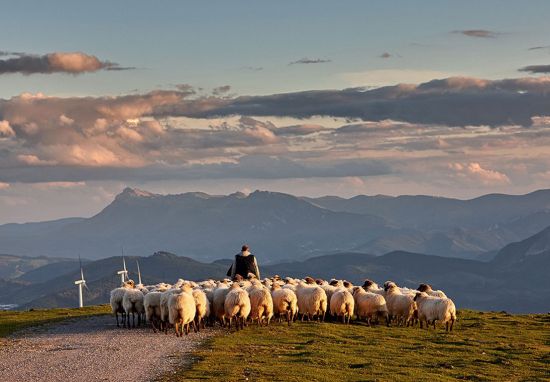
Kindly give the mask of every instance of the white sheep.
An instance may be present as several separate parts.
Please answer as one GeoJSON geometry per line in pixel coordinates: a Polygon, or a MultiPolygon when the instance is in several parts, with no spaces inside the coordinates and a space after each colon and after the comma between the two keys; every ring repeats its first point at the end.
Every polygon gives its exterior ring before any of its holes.
{"type": "Polygon", "coordinates": [[[343,322],[349,324],[354,312],[355,303],[354,299],[352,295],[347,288],[342,287],[336,290],[332,295],[330,302],[330,311],[332,315],[338,318],[341,317],[343,322]]]}
{"type": "Polygon", "coordinates": [[[272,288],[273,309],[274,313],[279,319],[282,315],[286,316],[287,322],[289,326],[291,323],[295,318],[298,312],[297,299],[296,295],[293,290],[287,288],[283,288],[277,283],[273,283],[272,288]]]}
{"type": "Polygon", "coordinates": [[[168,302],[169,314],[169,320],[170,324],[174,325],[176,336],[182,336],[182,332],[185,331],[186,336],[189,332],[191,323],[195,328],[194,321],[196,313],[196,306],[190,285],[187,284],[182,286],[180,293],[170,295],[168,302]]]}
{"type": "Polygon", "coordinates": [[[325,291],[320,287],[315,284],[307,284],[304,282],[299,282],[296,288],[296,294],[298,302],[298,307],[299,311],[302,315],[302,322],[305,315],[310,320],[316,316],[318,320],[320,319],[324,321],[325,314],[327,310],[327,297],[325,291]]]}
{"type": "Polygon", "coordinates": [[[249,295],[251,307],[250,315],[249,316],[252,321],[257,320],[259,326],[261,326],[265,317],[265,319],[268,326],[273,315],[273,300],[270,292],[258,279],[253,279],[251,287],[247,291],[249,295]]]}
{"type": "Polygon", "coordinates": [[[453,325],[456,320],[456,310],[454,302],[448,298],[442,298],[431,296],[424,292],[418,292],[414,298],[414,299],[418,307],[418,316],[421,329],[423,326],[423,322],[426,322],[427,329],[431,322],[435,330],[436,321],[440,321],[445,323],[446,331],[452,331],[453,325]]]}
{"type": "Polygon", "coordinates": [[[210,304],[206,295],[203,290],[197,288],[192,291],[192,294],[195,300],[196,308],[195,325],[198,331],[202,327],[204,330],[205,326],[205,320],[210,314],[210,304]]]}
{"type": "Polygon", "coordinates": [[[163,292],[162,292],[160,300],[160,314],[161,318],[160,321],[161,329],[167,334],[169,323],[170,325],[169,318],[169,310],[168,305],[171,295],[176,294],[181,292],[181,288],[171,288],[163,292]]]}
{"type": "Polygon", "coordinates": [[[385,292],[384,288],[380,288],[375,282],[369,279],[364,279],[363,289],[369,292],[377,294],[384,296],[385,292]]]}
{"type": "Polygon", "coordinates": [[[145,310],[146,320],[151,323],[154,332],[156,333],[158,329],[162,330],[160,325],[161,321],[160,301],[161,299],[162,293],[157,291],[152,291],[144,296],[144,306],[145,310]]]}
{"type": "Polygon", "coordinates": [[[134,287],[133,281],[129,281],[124,283],[121,287],[113,289],[110,293],[110,304],[112,309],[112,313],[115,314],[117,327],[120,327],[118,316],[118,314],[121,314],[123,325],[127,324],[126,323],[125,316],[125,311],[123,305],[123,298],[126,290],[134,287]]]}
{"type": "Polygon", "coordinates": [[[385,298],[381,294],[373,293],[364,289],[364,287],[354,287],[353,295],[355,302],[355,314],[359,320],[365,319],[370,327],[376,318],[376,322],[381,317],[385,319],[387,325],[389,325],[389,320],[388,311],[385,298]]]}
{"type": "Polygon", "coordinates": [[[385,297],[387,307],[390,318],[395,318],[398,326],[402,324],[408,326],[413,323],[416,307],[413,297],[407,294],[403,294],[399,288],[395,283],[392,282],[384,285],[386,290],[385,297]]]}
{"type": "Polygon", "coordinates": [[[235,318],[236,329],[243,329],[251,310],[251,303],[247,292],[240,287],[238,283],[234,283],[229,289],[224,304],[225,316],[229,321],[229,329],[231,328],[231,324],[235,318]]]}
{"type": "Polygon", "coordinates": [[[443,298],[447,298],[446,294],[443,291],[439,290],[433,290],[431,285],[422,283],[417,289],[417,291],[424,292],[431,296],[436,297],[443,298]]]}
{"type": "Polygon", "coordinates": [[[213,296],[212,312],[215,320],[216,318],[222,326],[225,326],[225,305],[224,307],[226,297],[229,292],[229,286],[227,282],[221,282],[215,290],[214,289],[213,296]]]}
{"type": "Polygon", "coordinates": [[[132,327],[136,328],[135,321],[135,315],[138,314],[138,327],[141,322],[141,316],[145,313],[144,304],[144,296],[142,292],[138,289],[131,288],[133,289],[126,289],[123,298],[123,307],[126,314],[127,325],[130,329],[130,315],[132,315],[132,327]]]}

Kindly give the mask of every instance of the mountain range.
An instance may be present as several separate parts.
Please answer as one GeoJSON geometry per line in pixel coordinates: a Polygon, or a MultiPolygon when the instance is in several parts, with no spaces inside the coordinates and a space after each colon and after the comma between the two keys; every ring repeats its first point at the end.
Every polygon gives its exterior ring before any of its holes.
{"type": "MultiPolygon", "coordinates": [[[[392,280],[403,286],[415,288],[422,282],[427,282],[447,293],[459,307],[487,310],[505,310],[511,312],[550,312],[550,280],[547,273],[550,268],[550,226],[535,235],[520,242],[510,244],[501,249],[492,260],[486,262],[397,251],[378,256],[361,253],[336,253],[297,261],[261,266],[262,277],[276,275],[302,277],[309,275],[326,279],[335,278],[347,279],[357,284],[368,278],[381,282],[392,280]]],[[[77,300],[77,291],[72,282],[80,277],[78,265],[74,264],[71,271],[61,274],[52,271],[55,262],[33,270],[14,279],[0,281],[0,303],[5,304],[18,304],[21,308],[41,307],[74,306],[77,300]]],[[[126,257],[130,277],[137,280],[136,259],[140,262],[144,283],[173,282],[179,278],[198,280],[210,278],[222,279],[232,260],[223,259],[207,263],[165,252],[157,252],[149,257],[126,257]]],[[[84,270],[89,290],[85,292],[86,304],[108,303],[110,290],[119,285],[120,279],[116,273],[121,267],[121,256],[85,263],[84,270]]]]}
{"type": "Polygon", "coordinates": [[[312,257],[338,252],[356,252],[380,255],[394,251],[404,251],[459,258],[489,260],[505,245],[525,239],[550,225],[550,190],[541,190],[525,195],[492,194],[469,200],[464,200],[427,196],[359,196],[347,199],[332,196],[317,198],[302,198],[277,192],[256,191],[248,195],[239,193],[223,196],[210,195],[198,192],[175,195],[161,195],[127,187],[104,210],[89,218],[70,218],[38,223],[0,225],[0,253],[30,256],[49,256],[75,258],[80,255],[89,259],[100,259],[120,254],[122,246],[127,254],[142,256],[161,250],[172,252],[201,261],[211,261],[232,256],[244,242],[250,244],[253,251],[264,264],[303,260],[312,257]]]}

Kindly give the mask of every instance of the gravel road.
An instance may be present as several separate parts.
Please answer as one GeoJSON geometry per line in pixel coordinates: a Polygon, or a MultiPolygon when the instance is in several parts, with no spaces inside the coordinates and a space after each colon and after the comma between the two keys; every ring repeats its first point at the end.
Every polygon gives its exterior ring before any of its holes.
{"type": "Polygon", "coordinates": [[[128,329],[117,328],[112,316],[97,316],[86,318],[74,319],[22,331],[0,343],[0,381],[30,381],[151,381],[157,377],[191,361],[190,353],[206,339],[220,330],[209,329],[178,338],[171,332],[167,335],[152,332],[150,328],[128,329]]]}

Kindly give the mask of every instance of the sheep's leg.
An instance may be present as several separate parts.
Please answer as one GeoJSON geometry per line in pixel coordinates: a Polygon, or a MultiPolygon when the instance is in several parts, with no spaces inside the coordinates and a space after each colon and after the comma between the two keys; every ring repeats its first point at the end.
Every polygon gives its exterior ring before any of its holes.
{"type": "Polygon", "coordinates": [[[434,318],[433,323],[433,329],[436,329],[436,321],[434,318]]]}
{"type": "Polygon", "coordinates": [[[450,331],[452,332],[454,323],[455,321],[455,319],[451,319],[450,327],[450,331]]]}

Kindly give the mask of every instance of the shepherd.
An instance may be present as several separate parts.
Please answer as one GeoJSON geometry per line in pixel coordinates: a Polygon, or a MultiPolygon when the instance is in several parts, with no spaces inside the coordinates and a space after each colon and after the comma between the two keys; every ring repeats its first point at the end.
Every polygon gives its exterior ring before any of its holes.
{"type": "Polygon", "coordinates": [[[258,279],[260,278],[260,274],[259,270],[255,256],[250,253],[248,245],[243,245],[240,252],[236,254],[233,262],[227,273],[227,274],[232,280],[235,279],[236,275],[239,275],[243,278],[249,278],[250,275],[254,275],[258,279]]]}

